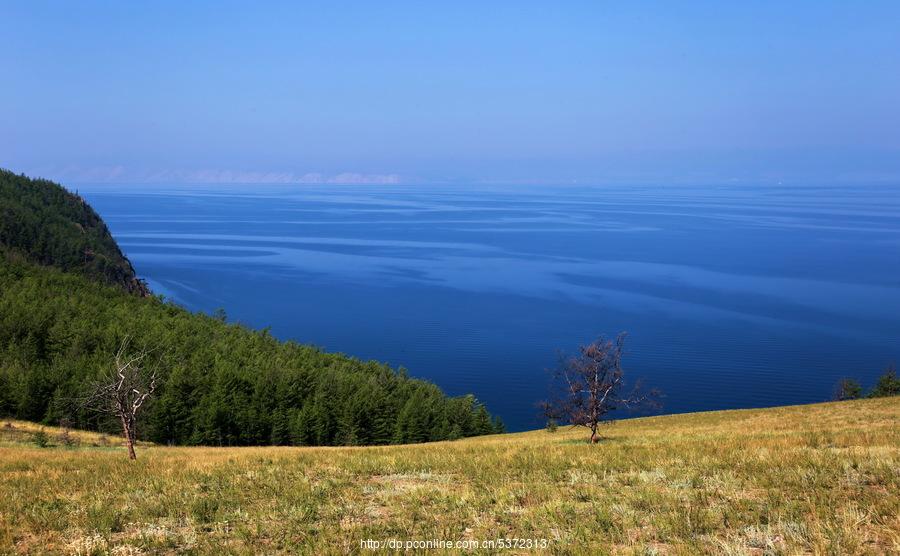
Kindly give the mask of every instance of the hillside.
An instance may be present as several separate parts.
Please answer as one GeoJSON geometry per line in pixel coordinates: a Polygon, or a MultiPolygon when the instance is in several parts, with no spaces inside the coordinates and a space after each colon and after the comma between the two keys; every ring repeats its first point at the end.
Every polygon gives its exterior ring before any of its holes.
{"type": "Polygon", "coordinates": [[[36,550],[130,554],[156,552],[240,553],[281,552],[319,553],[362,552],[359,542],[371,539],[478,541],[501,538],[546,539],[549,553],[764,554],[788,553],[875,554],[900,551],[900,398],[887,398],[803,406],[676,415],[624,421],[605,429],[606,439],[597,446],[586,445],[584,430],[537,431],[431,444],[360,448],[141,448],[137,463],[128,463],[121,451],[104,448],[39,448],[0,442],[0,516],[0,545],[19,553],[36,550]]]}
{"type": "Polygon", "coordinates": [[[0,414],[54,425],[64,419],[79,427],[118,433],[118,423],[98,421],[96,415],[81,411],[73,404],[84,388],[110,361],[122,336],[131,333],[148,346],[158,346],[167,354],[160,390],[146,414],[140,437],[161,443],[219,445],[293,444],[298,445],[381,444],[438,440],[496,432],[501,427],[472,396],[448,398],[434,384],[411,378],[378,362],[366,362],[292,342],[280,342],[265,331],[259,332],[206,315],[193,313],[154,297],[143,298],[70,274],[26,264],[0,261],[0,414]]]}
{"type": "Polygon", "coordinates": [[[325,352],[313,346],[277,341],[267,330],[255,331],[222,318],[191,312],[146,293],[100,217],[81,198],[52,183],[0,172],[0,237],[4,246],[0,251],[0,415],[49,424],[67,422],[82,428],[118,434],[119,423],[85,411],[78,403],[88,385],[111,364],[114,354],[127,336],[137,347],[153,350],[161,359],[159,387],[138,428],[139,438],[165,444],[221,445],[355,445],[409,443],[451,439],[498,432],[504,428],[473,395],[449,398],[437,386],[380,363],[325,352]]]}
{"type": "Polygon", "coordinates": [[[79,196],[50,181],[30,178],[0,169],[0,251],[6,251],[8,256],[21,257],[28,261],[70,272],[74,272],[141,295],[148,295],[148,289],[136,276],[131,264],[121,251],[100,216],[79,196]]]}

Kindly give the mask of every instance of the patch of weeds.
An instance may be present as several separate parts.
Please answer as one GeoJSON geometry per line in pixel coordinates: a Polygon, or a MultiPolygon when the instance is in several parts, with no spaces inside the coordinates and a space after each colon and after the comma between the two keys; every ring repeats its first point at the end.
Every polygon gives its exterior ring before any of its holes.
{"type": "Polygon", "coordinates": [[[209,496],[202,496],[195,499],[190,508],[190,515],[198,524],[207,524],[211,523],[215,520],[219,507],[219,501],[209,496]]]}
{"type": "Polygon", "coordinates": [[[50,499],[39,499],[34,501],[26,511],[25,516],[29,522],[39,529],[50,530],[62,527],[68,522],[68,517],[69,507],[63,499],[57,498],[50,499]]]}
{"type": "Polygon", "coordinates": [[[594,516],[597,527],[600,531],[608,535],[617,534],[621,532],[621,528],[614,518],[612,513],[608,509],[604,508],[598,511],[594,516]]]}
{"type": "Polygon", "coordinates": [[[57,439],[60,445],[67,448],[71,448],[75,446],[77,442],[72,436],[67,428],[66,428],[58,435],[57,439]]]}
{"type": "Polygon", "coordinates": [[[113,508],[105,504],[95,504],[87,508],[86,514],[88,529],[103,533],[111,533],[123,531],[125,521],[120,513],[116,512],[113,508]]]}
{"type": "Polygon", "coordinates": [[[42,428],[33,434],[32,438],[32,442],[37,446],[41,448],[45,448],[49,446],[49,436],[42,428]]]}

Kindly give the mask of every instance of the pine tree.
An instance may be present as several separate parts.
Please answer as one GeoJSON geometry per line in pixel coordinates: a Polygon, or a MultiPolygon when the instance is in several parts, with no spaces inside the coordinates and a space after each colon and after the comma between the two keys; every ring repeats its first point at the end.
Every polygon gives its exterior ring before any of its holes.
{"type": "Polygon", "coordinates": [[[282,410],[277,410],[272,417],[272,426],[270,436],[270,443],[273,445],[286,445],[290,444],[290,424],[286,412],[282,410]]]}
{"type": "Polygon", "coordinates": [[[371,444],[390,444],[393,438],[393,433],[395,426],[395,407],[391,404],[387,395],[380,388],[373,391],[372,398],[369,422],[370,426],[370,434],[369,439],[371,444]]]}
{"type": "Polygon", "coordinates": [[[506,428],[504,423],[500,417],[501,416],[495,416],[493,419],[493,434],[502,434],[506,432],[506,428]]]}
{"type": "Polygon", "coordinates": [[[312,402],[307,402],[300,411],[296,412],[291,423],[291,440],[294,445],[302,446],[305,445],[313,445],[317,442],[314,436],[314,419],[312,402]]]}
{"type": "Polygon", "coordinates": [[[394,439],[394,443],[413,443],[428,441],[428,434],[423,417],[425,409],[421,395],[417,393],[406,402],[401,411],[397,422],[394,439]]]}
{"type": "Polygon", "coordinates": [[[900,378],[897,377],[896,368],[892,365],[886,369],[884,373],[880,376],[878,381],[870,393],[868,397],[883,397],[896,396],[900,395],[900,378]]]}
{"type": "Polygon", "coordinates": [[[475,415],[475,427],[476,435],[484,435],[491,434],[495,431],[489,414],[484,406],[479,403],[475,415]]]}

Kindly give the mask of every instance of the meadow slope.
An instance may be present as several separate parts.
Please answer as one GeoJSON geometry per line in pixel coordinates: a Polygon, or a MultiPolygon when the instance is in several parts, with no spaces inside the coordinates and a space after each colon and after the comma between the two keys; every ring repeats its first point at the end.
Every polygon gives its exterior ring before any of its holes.
{"type": "MultiPolygon", "coordinates": [[[[765,409],[700,413],[622,421],[605,429],[605,440],[597,446],[586,445],[584,430],[537,431],[418,445],[350,448],[194,448],[141,446],[136,463],[127,461],[122,450],[92,432],[79,435],[76,447],[39,447],[30,442],[33,424],[0,421],[0,551],[7,553],[374,553],[362,541],[488,541],[494,539],[536,539],[546,553],[789,554],[805,552],[843,554],[899,552],[900,544],[900,397],[765,409]]],[[[532,552],[523,540],[508,553],[532,552]]],[[[497,553],[498,548],[477,548],[468,553],[497,553]]],[[[59,431],[47,429],[52,444],[59,431]]]]}

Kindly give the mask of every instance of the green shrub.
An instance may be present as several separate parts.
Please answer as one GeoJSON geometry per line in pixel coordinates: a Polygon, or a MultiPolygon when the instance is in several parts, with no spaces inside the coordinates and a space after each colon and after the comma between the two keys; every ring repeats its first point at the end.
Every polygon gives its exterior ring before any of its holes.
{"type": "Polygon", "coordinates": [[[49,437],[46,432],[42,429],[33,434],[32,440],[36,446],[41,448],[45,448],[49,446],[49,437]]]}
{"type": "Polygon", "coordinates": [[[900,380],[897,376],[895,367],[891,366],[884,372],[868,396],[874,398],[881,397],[887,397],[900,395],[900,380]]]}

